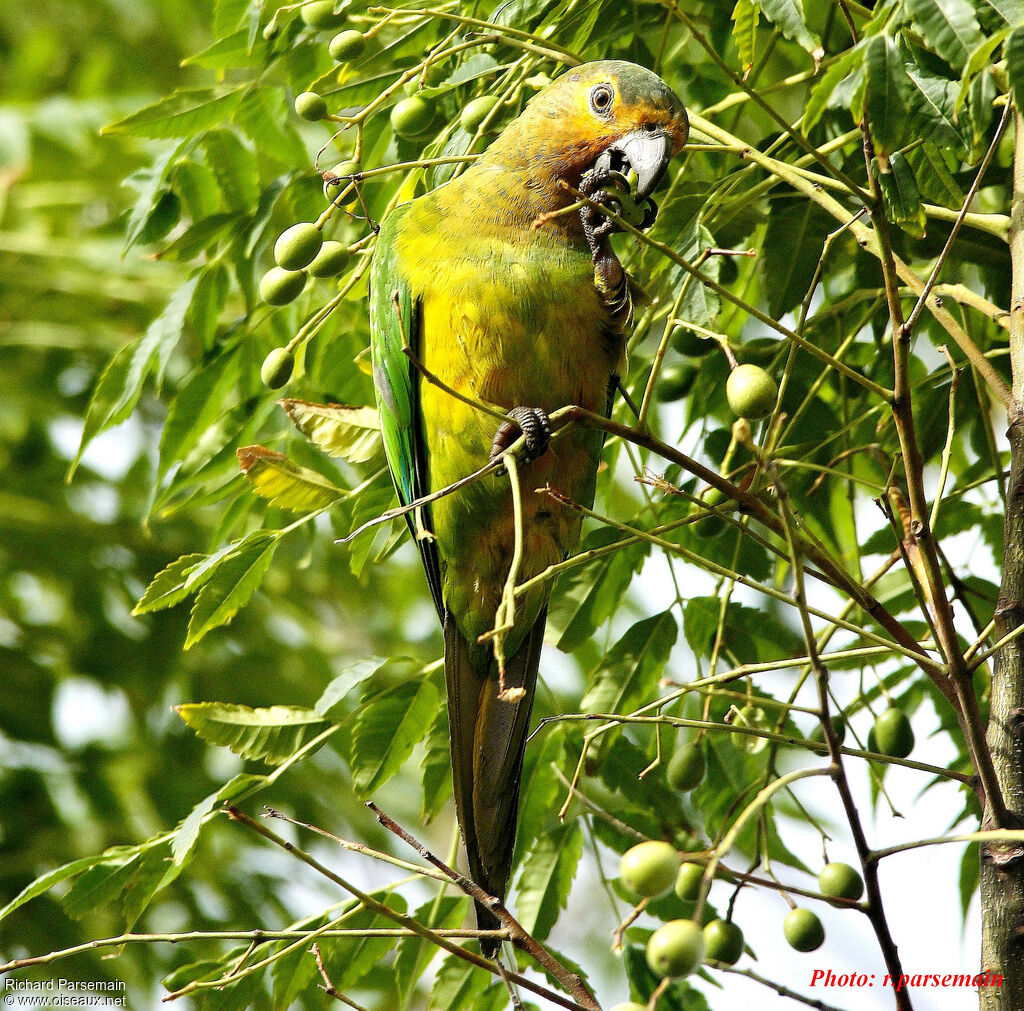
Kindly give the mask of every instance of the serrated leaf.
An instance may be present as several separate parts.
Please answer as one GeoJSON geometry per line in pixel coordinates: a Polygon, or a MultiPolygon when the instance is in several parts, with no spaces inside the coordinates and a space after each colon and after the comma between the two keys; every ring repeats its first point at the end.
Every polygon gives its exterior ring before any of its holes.
{"type": "Polygon", "coordinates": [[[208,556],[201,554],[189,554],[180,557],[162,570],[154,577],[142,597],[132,610],[133,615],[139,615],[173,606],[187,597],[193,590],[186,585],[187,576],[208,556]]]}
{"type": "Polygon", "coordinates": [[[927,43],[956,70],[963,68],[971,52],[984,40],[973,9],[967,0],[906,0],[906,8],[918,30],[927,43]]]}
{"type": "Polygon", "coordinates": [[[635,623],[609,651],[594,676],[581,704],[583,711],[625,713],[651,698],[656,688],[657,681],[676,639],[678,628],[672,613],[666,610],[635,623]]]}
{"type": "Polygon", "coordinates": [[[254,143],[262,158],[268,156],[292,170],[307,163],[308,157],[303,140],[290,121],[290,109],[282,89],[257,88],[247,93],[243,98],[234,116],[233,120],[254,143]]]}
{"type": "MultiPolygon", "coordinates": [[[[437,947],[425,939],[417,937],[403,938],[399,943],[392,971],[395,984],[400,1000],[404,1002],[410,995],[415,985],[437,952],[437,947]]],[[[429,900],[413,912],[412,917],[415,921],[433,929],[453,929],[459,927],[465,917],[469,900],[461,896],[445,895],[429,900]]]]}
{"type": "Polygon", "coordinates": [[[944,78],[930,74],[913,65],[907,63],[905,83],[907,87],[906,98],[912,130],[919,136],[926,137],[932,142],[965,156],[969,146],[961,125],[957,120],[956,111],[961,100],[958,96],[956,84],[944,78]]]}
{"type": "MultiPolygon", "coordinates": [[[[267,542],[257,542],[256,546],[233,555],[222,561],[212,573],[205,576],[205,581],[196,598],[191,614],[184,648],[188,649],[213,629],[230,622],[235,615],[249,600],[258,588],[273,558],[278,542],[276,538],[267,542]]],[[[187,575],[186,584],[193,580],[202,569],[202,563],[187,575]]]]}
{"type": "Polygon", "coordinates": [[[90,399],[78,450],[70,468],[73,474],[87,446],[96,435],[127,418],[140,398],[145,380],[155,372],[160,378],[181,335],[198,279],[195,273],[172,294],[163,311],[149,326],[143,336],[120,350],[104,369],[90,399]]]}
{"type": "Polygon", "coordinates": [[[212,744],[227,747],[242,758],[263,760],[269,764],[278,764],[291,756],[310,740],[330,725],[314,711],[300,707],[278,706],[255,708],[236,704],[205,702],[177,705],[174,710],[202,739],[212,744]]]}
{"type": "Polygon", "coordinates": [[[862,42],[842,54],[826,71],[812,89],[808,98],[801,123],[803,134],[807,135],[820,119],[839,83],[863,65],[865,48],[862,42]]]}
{"type": "Polygon", "coordinates": [[[488,986],[491,979],[491,974],[454,955],[448,955],[442,963],[436,977],[428,999],[428,1011],[462,1011],[471,1007],[475,997],[481,993],[488,986]]]}
{"type": "Polygon", "coordinates": [[[143,852],[140,865],[131,880],[124,889],[122,907],[125,931],[130,931],[148,907],[155,895],[173,881],[179,869],[170,863],[167,844],[149,847],[143,852]]]}
{"type": "Polygon", "coordinates": [[[187,141],[168,147],[164,154],[155,158],[152,164],[133,173],[124,180],[124,185],[136,190],[137,196],[125,227],[125,238],[122,251],[127,252],[142,235],[154,211],[167,190],[167,180],[179,157],[187,145],[187,141]]]}
{"type": "Polygon", "coordinates": [[[295,399],[284,399],[279,402],[295,426],[318,447],[329,455],[345,459],[351,463],[366,463],[382,451],[379,416],[377,410],[371,407],[352,407],[335,404],[322,405],[295,399]]]}
{"type": "Polygon", "coordinates": [[[40,876],[24,888],[0,910],[0,922],[20,907],[34,898],[47,892],[50,888],[95,866],[104,859],[102,855],[91,855],[64,864],[40,876]]]}
{"type": "Polygon", "coordinates": [[[926,218],[912,169],[904,156],[897,151],[888,160],[874,159],[873,166],[882,194],[887,218],[915,237],[921,237],[925,232],[926,218]]]}
{"type": "Polygon", "coordinates": [[[415,746],[424,736],[434,717],[440,701],[433,681],[426,676],[379,693],[362,705],[356,716],[351,735],[351,759],[354,785],[358,796],[366,797],[393,776],[407,759],[415,746]]]}
{"type": "Polygon", "coordinates": [[[367,680],[370,676],[383,669],[391,662],[375,658],[358,661],[346,667],[328,684],[315,706],[316,712],[326,719],[337,721],[340,715],[334,710],[353,689],[367,680]]]}
{"type": "Polygon", "coordinates": [[[239,773],[218,789],[199,802],[181,823],[172,838],[171,845],[174,864],[178,866],[183,865],[191,853],[198,839],[200,828],[209,815],[218,808],[220,803],[238,799],[241,795],[263,783],[268,782],[268,777],[243,773],[239,773]]]}
{"type": "Polygon", "coordinates": [[[757,28],[760,14],[760,3],[755,0],[736,0],[731,17],[733,24],[732,34],[740,61],[741,71],[745,79],[753,65],[754,58],[757,28]]]}
{"type": "Polygon", "coordinates": [[[109,859],[92,867],[79,876],[61,900],[61,904],[68,915],[77,919],[106,904],[122,893],[139,868],[140,853],[137,848],[133,848],[123,855],[109,859]]]}
{"type": "Polygon", "coordinates": [[[244,146],[235,134],[229,130],[221,129],[208,131],[202,136],[202,146],[206,152],[206,162],[213,169],[227,209],[249,212],[256,204],[260,194],[259,175],[254,154],[244,146]]]}
{"type": "Polygon", "coordinates": [[[242,87],[228,90],[218,89],[182,90],[103,128],[103,133],[124,133],[142,137],[159,138],[191,137],[200,132],[229,120],[240,102],[242,95],[242,87]]]}
{"type": "Polygon", "coordinates": [[[988,8],[993,11],[1011,27],[1017,27],[1024,24],[1024,0],[974,0],[979,9],[988,8]]]}
{"type": "Polygon", "coordinates": [[[327,507],[339,499],[344,492],[317,472],[296,465],[281,453],[257,445],[239,448],[236,452],[242,472],[258,495],[270,501],[273,506],[294,511],[310,512],[327,507]]]}
{"type": "Polygon", "coordinates": [[[452,792],[452,768],[449,721],[446,707],[439,706],[425,738],[424,754],[420,765],[423,791],[421,810],[421,819],[427,824],[437,815],[452,792]]]}
{"type": "Polygon", "coordinates": [[[826,237],[834,226],[834,221],[812,201],[782,199],[773,201],[760,260],[764,286],[770,312],[776,319],[802,303],[820,261],[826,237]]]}
{"type": "Polygon", "coordinates": [[[863,112],[867,117],[870,134],[877,154],[888,154],[902,146],[907,138],[907,110],[910,85],[908,74],[895,45],[887,35],[876,35],[867,41],[865,55],[865,84],[863,102],[863,112]]]}
{"type": "Polygon", "coordinates": [[[688,599],[684,608],[683,618],[684,636],[693,653],[699,657],[709,655],[720,617],[721,605],[719,598],[712,596],[701,596],[688,599]]]}
{"type": "Polygon", "coordinates": [[[527,932],[539,940],[544,940],[549,934],[567,900],[583,850],[583,834],[578,820],[574,820],[536,839],[524,856],[517,881],[515,906],[517,918],[527,932]]]}
{"type": "Polygon", "coordinates": [[[808,27],[804,14],[802,0],[761,0],[760,4],[762,12],[768,21],[776,25],[785,37],[796,42],[812,56],[817,67],[824,53],[820,39],[808,27]]]}

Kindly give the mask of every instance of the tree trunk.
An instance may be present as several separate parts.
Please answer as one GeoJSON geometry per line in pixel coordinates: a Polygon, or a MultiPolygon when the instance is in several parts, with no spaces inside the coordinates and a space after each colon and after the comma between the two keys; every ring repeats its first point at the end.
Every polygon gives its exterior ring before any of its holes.
{"type": "MultiPolygon", "coordinates": [[[[1014,192],[1011,210],[1010,241],[1012,268],[1010,338],[1010,353],[1013,376],[1013,401],[1010,409],[1009,430],[1011,469],[1005,504],[1003,568],[994,634],[997,640],[1024,622],[1024,118],[1015,110],[1014,192]]],[[[983,1011],[1018,1011],[1024,1007],[1024,844],[983,844],[981,848],[982,971],[1002,976],[1001,985],[981,988],[980,1004],[983,1011]]],[[[991,691],[991,708],[987,737],[1006,806],[1016,824],[1007,827],[1019,827],[1024,809],[1024,636],[1007,644],[994,656],[991,691]]]]}

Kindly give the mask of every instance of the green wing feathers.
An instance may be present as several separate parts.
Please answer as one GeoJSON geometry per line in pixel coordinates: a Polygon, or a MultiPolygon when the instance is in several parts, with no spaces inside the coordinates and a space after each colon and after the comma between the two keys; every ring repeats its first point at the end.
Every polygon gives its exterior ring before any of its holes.
{"type": "MultiPolygon", "coordinates": [[[[419,405],[419,377],[403,349],[406,343],[417,356],[421,356],[422,334],[420,302],[401,270],[394,241],[406,208],[399,208],[388,217],[381,229],[371,269],[370,291],[371,354],[377,403],[385,453],[399,499],[404,506],[427,494],[430,489],[427,451],[419,405]]],[[[420,551],[435,606],[443,621],[439,559],[433,542],[430,510],[427,506],[405,515],[407,522],[420,551]]]]}

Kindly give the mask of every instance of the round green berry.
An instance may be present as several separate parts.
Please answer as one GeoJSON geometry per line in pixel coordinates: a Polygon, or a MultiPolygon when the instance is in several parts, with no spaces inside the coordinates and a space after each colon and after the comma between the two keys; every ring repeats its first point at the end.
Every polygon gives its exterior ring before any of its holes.
{"type": "Polygon", "coordinates": [[[291,351],[284,347],[277,347],[268,353],[262,365],[260,374],[264,385],[271,389],[278,389],[286,385],[291,377],[294,366],[294,357],[291,351]]]}
{"type": "Polygon", "coordinates": [[[875,720],[871,730],[872,749],[882,754],[898,758],[906,758],[913,749],[915,741],[914,734],[909,719],[901,708],[891,706],[875,720]]]}
{"type": "Polygon", "coordinates": [[[291,271],[277,266],[268,270],[261,280],[259,286],[260,297],[267,303],[277,306],[284,305],[294,300],[303,290],[306,280],[306,275],[301,271],[291,271]]]}
{"type": "MultiPolygon", "coordinates": [[[[709,513],[695,524],[695,531],[702,539],[710,539],[720,536],[728,527],[726,520],[713,512],[709,513]]],[[[717,488],[712,487],[701,495],[701,500],[709,506],[722,508],[728,500],[726,495],[717,488]]]]}
{"type": "Polygon", "coordinates": [[[864,889],[864,883],[858,871],[847,863],[833,862],[825,865],[819,874],[819,886],[822,894],[829,897],[857,900],[862,896],[864,889]]]}
{"type": "Polygon", "coordinates": [[[657,976],[676,978],[686,976],[702,963],[704,956],[704,941],[700,927],[691,920],[671,920],[654,932],[648,941],[646,951],[647,964],[657,976]]]}
{"type": "Polygon", "coordinates": [[[800,952],[812,952],[821,946],[825,939],[825,932],[820,920],[812,911],[804,908],[794,908],[786,917],[784,923],[784,937],[791,947],[800,952]]]}
{"type": "Polygon", "coordinates": [[[498,96],[489,95],[476,98],[466,104],[460,113],[460,124],[463,130],[469,133],[475,133],[479,127],[499,102],[498,96]]]}
{"type": "Polygon", "coordinates": [[[295,97],[294,108],[298,115],[308,121],[314,122],[324,119],[328,113],[326,102],[322,96],[314,92],[303,92],[295,97]]]}
{"type": "Polygon", "coordinates": [[[337,164],[328,173],[336,179],[336,183],[328,182],[328,194],[336,205],[343,206],[349,206],[355,203],[358,198],[355,185],[349,189],[350,177],[360,173],[360,167],[358,162],[351,160],[346,160],[337,164]]]}
{"type": "Polygon", "coordinates": [[[683,862],[679,868],[674,886],[675,895],[685,901],[695,901],[699,896],[705,868],[702,864],[690,862],[683,862]]]}
{"type": "Polygon", "coordinates": [[[741,928],[733,922],[717,918],[708,923],[702,930],[706,957],[729,965],[735,964],[743,953],[744,939],[741,928]]]}
{"type": "Polygon", "coordinates": [[[335,0],[316,0],[316,2],[306,3],[300,8],[300,17],[307,26],[319,30],[323,30],[339,26],[344,22],[344,14],[335,12],[335,0]]]}
{"type": "Polygon", "coordinates": [[[742,364],[733,369],[729,376],[726,386],[726,393],[729,406],[738,417],[754,420],[760,420],[768,416],[774,408],[778,394],[778,389],[773,379],[764,369],[752,364],[742,364]]]}
{"type": "Polygon", "coordinates": [[[680,400],[688,395],[694,384],[699,370],[693,365],[688,363],[670,365],[660,372],[655,389],[655,395],[659,401],[668,402],[680,400]]]}
{"type": "Polygon", "coordinates": [[[398,102],[393,108],[390,115],[390,122],[395,133],[399,136],[406,139],[413,139],[423,136],[429,129],[433,119],[433,106],[420,95],[414,95],[398,102]]]}
{"type": "Polygon", "coordinates": [[[653,897],[665,893],[673,886],[679,865],[679,859],[675,848],[665,841],[647,841],[631,847],[622,857],[620,863],[620,876],[625,887],[634,894],[640,896],[653,897]]]}
{"type": "Polygon", "coordinates": [[[336,62],[344,62],[358,59],[365,53],[367,46],[366,40],[362,33],[353,29],[349,29],[336,34],[329,44],[329,53],[336,62]]]}
{"type": "Polygon", "coordinates": [[[692,790],[702,782],[706,769],[704,754],[699,744],[689,744],[678,748],[669,761],[666,772],[667,782],[676,789],[682,791],[692,790]]]}
{"type": "Polygon", "coordinates": [[[314,223],[304,222],[292,226],[281,233],[274,245],[274,257],[277,265],[287,270],[298,270],[308,265],[316,256],[322,245],[322,234],[314,223]]]}
{"type": "Polygon", "coordinates": [[[345,244],[334,240],[329,240],[324,242],[320,250],[314,259],[306,268],[309,275],[318,278],[323,278],[335,276],[341,273],[346,267],[349,257],[348,249],[345,244]]]}

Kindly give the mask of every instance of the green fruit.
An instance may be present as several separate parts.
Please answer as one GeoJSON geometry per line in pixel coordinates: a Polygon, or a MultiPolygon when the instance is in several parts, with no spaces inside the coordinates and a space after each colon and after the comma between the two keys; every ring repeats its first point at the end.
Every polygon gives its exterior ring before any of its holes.
{"type": "Polygon", "coordinates": [[[805,952],[814,951],[822,945],[825,939],[825,932],[820,920],[814,913],[807,909],[801,908],[795,908],[786,917],[784,923],[784,936],[791,947],[798,951],[805,952]]]}
{"type": "Polygon", "coordinates": [[[732,965],[736,963],[743,953],[744,939],[741,928],[733,922],[717,918],[708,923],[703,929],[703,938],[706,958],[732,965]]]}
{"type": "Polygon", "coordinates": [[[704,942],[700,926],[689,920],[671,920],[653,933],[647,943],[646,956],[648,965],[655,974],[661,977],[682,977],[687,975],[700,965],[704,957],[704,942]]]}
{"type": "Polygon", "coordinates": [[[343,243],[333,240],[325,241],[315,258],[306,268],[309,275],[318,278],[324,278],[338,275],[343,271],[348,261],[349,256],[347,247],[343,243]]]}
{"type": "Polygon", "coordinates": [[[266,302],[272,305],[278,306],[286,304],[294,300],[303,290],[306,280],[306,276],[303,272],[286,270],[278,266],[269,269],[260,282],[259,289],[260,297],[266,302]]]}
{"type": "Polygon", "coordinates": [[[645,204],[637,202],[632,195],[626,193],[615,197],[619,205],[617,211],[613,203],[612,208],[620,217],[634,228],[638,228],[642,225],[646,212],[645,204]]]}
{"type": "Polygon", "coordinates": [[[423,135],[429,129],[433,119],[433,106],[420,95],[414,95],[397,103],[391,111],[390,119],[393,130],[398,136],[408,139],[414,139],[423,135]]]}
{"type": "Polygon", "coordinates": [[[329,184],[328,192],[334,202],[340,206],[350,206],[357,201],[358,195],[354,186],[347,191],[343,196],[341,195],[349,185],[350,181],[347,177],[360,173],[360,167],[358,162],[351,160],[347,160],[336,164],[329,173],[338,179],[338,184],[329,184]]]}
{"type": "MultiPolygon", "coordinates": [[[[711,539],[720,536],[728,527],[727,521],[712,512],[695,524],[695,531],[700,538],[711,539]]],[[[725,494],[716,488],[710,488],[701,496],[701,500],[710,506],[723,507],[728,500],[725,494]]]]}
{"type": "Polygon", "coordinates": [[[294,108],[298,115],[308,121],[314,122],[324,119],[328,113],[326,102],[323,97],[314,92],[303,92],[295,97],[294,108]]]}
{"type": "Polygon", "coordinates": [[[684,355],[697,358],[705,356],[719,346],[714,339],[701,336],[694,331],[686,328],[678,328],[673,331],[670,341],[673,348],[678,352],[684,355]]]}
{"type": "Polygon", "coordinates": [[[666,776],[668,783],[676,789],[682,791],[690,791],[700,784],[704,777],[706,769],[705,759],[701,747],[697,744],[689,744],[678,748],[667,765],[666,776]]]}
{"type": "Polygon", "coordinates": [[[915,743],[913,731],[909,719],[903,711],[896,707],[890,707],[875,720],[872,729],[874,743],[872,749],[882,754],[898,758],[905,758],[912,752],[915,743]]]}
{"type": "Polygon", "coordinates": [[[768,416],[774,409],[778,393],[778,389],[772,377],[758,365],[742,364],[733,369],[729,376],[726,386],[727,399],[730,407],[737,416],[751,420],[759,420],[768,416]]]}
{"type": "Polygon", "coordinates": [[[679,858],[675,849],[669,843],[662,841],[647,841],[634,846],[623,855],[620,862],[620,877],[625,887],[631,892],[639,896],[652,897],[665,893],[673,886],[679,866],[679,858]]]}
{"type": "Polygon", "coordinates": [[[498,96],[489,95],[476,98],[469,102],[462,110],[460,117],[460,122],[462,129],[469,133],[475,133],[478,128],[491,111],[499,102],[498,96]]]}
{"type": "Polygon", "coordinates": [[[294,365],[294,357],[291,351],[284,347],[277,347],[268,353],[262,365],[260,374],[264,385],[271,389],[278,389],[284,386],[291,377],[294,365]]]}
{"type": "Polygon", "coordinates": [[[287,270],[298,270],[308,265],[316,256],[322,245],[322,234],[314,223],[304,222],[292,226],[281,233],[274,245],[274,257],[277,265],[287,270]]]}
{"type": "Polygon", "coordinates": [[[659,401],[668,402],[679,400],[686,396],[694,385],[698,372],[696,366],[686,363],[666,367],[660,372],[655,389],[655,395],[659,401]]]}
{"type": "MultiPolygon", "coordinates": [[[[846,732],[846,722],[844,716],[838,715],[829,718],[840,744],[845,740],[846,732]]],[[[810,739],[816,742],[823,743],[825,738],[823,728],[820,721],[812,731],[810,735],[810,739]]]]}
{"type": "Polygon", "coordinates": [[[362,33],[354,29],[350,29],[339,33],[333,37],[329,45],[329,53],[336,62],[343,62],[357,59],[365,53],[367,46],[366,40],[362,33]]]}
{"type": "Polygon", "coordinates": [[[862,896],[864,889],[864,884],[860,875],[855,868],[845,863],[833,862],[825,865],[819,874],[819,886],[822,894],[829,897],[843,898],[857,900],[862,896]]]}
{"type": "Polygon", "coordinates": [[[683,862],[679,868],[674,886],[675,895],[685,901],[695,901],[699,895],[705,868],[701,863],[683,862]]]}
{"type": "Polygon", "coordinates": [[[344,21],[344,14],[336,14],[334,0],[317,0],[317,2],[307,3],[300,8],[300,17],[307,26],[319,30],[340,26],[344,21]]]}

